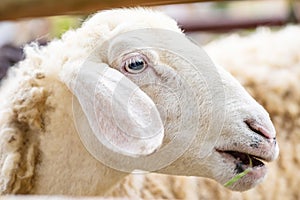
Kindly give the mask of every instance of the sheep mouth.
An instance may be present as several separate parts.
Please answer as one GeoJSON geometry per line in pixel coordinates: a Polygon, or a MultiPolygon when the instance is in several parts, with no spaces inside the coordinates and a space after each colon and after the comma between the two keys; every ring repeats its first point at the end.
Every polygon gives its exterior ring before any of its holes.
{"type": "Polygon", "coordinates": [[[240,173],[244,171],[249,168],[252,168],[252,170],[263,168],[265,167],[265,164],[260,160],[264,160],[264,159],[250,154],[234,151],[224,151],[216,150],[225,157],[231,159],[229,160],[233,160],[234,164],[236,165],[235,170],[236,173],[240,173]]]}

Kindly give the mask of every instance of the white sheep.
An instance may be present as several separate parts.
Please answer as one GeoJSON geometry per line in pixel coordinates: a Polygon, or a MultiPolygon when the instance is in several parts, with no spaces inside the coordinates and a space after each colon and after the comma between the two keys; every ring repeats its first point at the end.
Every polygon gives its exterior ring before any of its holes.
{"type": "MultiPolygon", "coordinates": [[[[128,165],[122,160],[125,156],[134,162],[160,155],[158,161],[152,160],[158,165],[179,149],[189,144],[185,152],[167,166],[157,170],[158,173],[192,176],[201,176],[211,178],[223,184],[240,172],[249,167],[253,170],[229,188],[241,191],[250,189],[263,180],[266,173],[266,166],[256,158],[267,161],[275,160],[279,152],[274,128],[268,114],[243,88],[229,73],[218,67],[216,73],[203,78],[209,72],[213,73],[215,68],[202,52],[191,44],[188,49],[184,49],[180,40],[168,40],[168,32],[184,38],[175,21],[160,13],[142,9],[119,9],[98,13],[85,22],[81,28],[68,32],[59,40],[54,40],[44,47],[29,46],[25,48],[26,59],[12,70],[0,89],[0,145],[0,164],[1,168],[0,183],[0,194],[24,193],[35,194],[95,195],[102,195],[128,174],[107,166],[98,160],[104,145],[112,153],[119,153],[121,160],[114,160],[117,166],[128,165]],[[154,38],[163,48],[135,49],[136,43],[127,42],[124,46],[123,40],[105,46],[106,41],[129,32],[144,29],[145,36],[154,38]],[[168,154],[159,154],[172,141],[178,142],[168,154]],[[167,51],[167,44],[176,46],[182,54],[176,55],[167,51]],[[196,67],[180,56],[192,57],[194,63],[201,58],[200,65],[196,67]],[[128,105],[124,102],[133,91],[133,95],[128,105]],[[214,130],[221,125],[220,132],[209,132],[208,128],[214,130]],[[210,87],[209,83],[219,83],[221,87],[210,87]],[[145,34],[148,30],[157,32],[152,36],[145,34]],[[179,110],[177,102],[182,103],[184,109],[179,110]],[[113,98],[117,103],[116,107],[110,105],[113,98]],[[156,131],[156,135],[146,138],[152,131],[156,131]],[[113,90],[121,85],[121,89],[115,94],[113,90]],[[222,99],[221,91],[225,91],[226,99],[222,99]],[[75,113],[71,102],[74,94],[74,98],[75,113]],[[133,51],[123,55],[124,49],[133,51]],[[192,56],[199,52],[199,58],[192,56]],[[149,120],[153,121],[147,130],[149,120]],[[203,69],[200,74],[195,69],[203,69]],[[99,44],[107,48],[102,48],[98,49],[99,44]],[[195,139],[190,139],[195,132],[195,139]],[[221,115],[224,109],[226,115],[221,115]],[[91,97],[96,98],[96,103],[91,97]]],[[[148,38],[138,38],[142,35],[136,35],[137,43],[147,41],[148,38]]],[[[145,169],[152,163],[145,163],[145,169]]]]}

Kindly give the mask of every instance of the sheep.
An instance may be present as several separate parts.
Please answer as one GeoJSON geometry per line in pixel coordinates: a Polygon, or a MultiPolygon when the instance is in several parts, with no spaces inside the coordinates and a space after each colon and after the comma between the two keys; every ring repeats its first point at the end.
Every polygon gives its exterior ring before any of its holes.
{"type": "Polygon", "coordinates": [[[281,152],[278,162],[270,164],[268,176],[264,182],[253,189],[245,192],[233,192],[224,188],[213,181],[204,178],[188,177],[179,177],[154,174],[147,174],[146,176],[132,175],[128,176],[111,191],[106,195],[117,197],[141,197],[147,199],[156,199],[160,198],[177,199],[241,199],[245,200],[249,199],[279,200],[282,199],[300,199],[300,195],[298,187],[300,183],[300,178],[298,172],[300,165],[300,158],[299,154],[300,146],[300,122],[299,118],[300,112],[299,106],[300,96],[299,84],[300,72],[300,41],[299,37],[300,31],[300,27],[290,25],[275,31],[268,28],[258,28],[255,32],[245,36],[241,36],[237,34],[227,35],[221,38],[211,42],[204,47],[210,57],[217,63],[223,66],[238,79],[251,95],[255,97],[269,112],[278,133],[278,141],[281,147],[281,152]]]}
{"type": "Polygon", "coordinates": [[[25,47],[25,59],[9,71],[8,77],[2,84],[0,91],[1,102],[0,107],[0,128],[1,165],[0,188],[1,194],[45,194],[84,195],[88,196],[103,195],[113,186],[135,169],[150,171],[172,175],[199,176],[213,179],[223,184],[248,167],[252,171],[232,185],[229,189],[241,191],[248,190],[262,181],[266,174],[266,166],[257,157],[268,162],[276,159],[279,151],[274,127],[265,109],[253,99],[237,81],[221,67],[215,67],[203,51],[185,37],[174,20],[160,13],[144,9],[137,9],[119,9],[97,13],[86,21],[80,29],[68,31],[60,40],[54,40],[44,47],[39,47],[33,44],[25,47]]]}
{"type": "Polygon", "coordinates": [[[5,45],[1,47],[0,48],[0,81],[6,75],[8,68],[18,62],[22,59],[22,49],[20,48],[15,47],[11,45],[5,45]]]}

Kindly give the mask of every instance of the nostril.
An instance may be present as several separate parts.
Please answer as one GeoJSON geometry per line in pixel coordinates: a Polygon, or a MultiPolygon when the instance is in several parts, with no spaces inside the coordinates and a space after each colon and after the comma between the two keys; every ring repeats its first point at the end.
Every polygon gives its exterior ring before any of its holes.
{"type": "Polygon", "coordinates": [[[277,139],[273,137],[272,138],[270,132],[265,128],[257,123],[255,120],[248,120],[244,121],[250,130],[268,139],[277,139]]]}

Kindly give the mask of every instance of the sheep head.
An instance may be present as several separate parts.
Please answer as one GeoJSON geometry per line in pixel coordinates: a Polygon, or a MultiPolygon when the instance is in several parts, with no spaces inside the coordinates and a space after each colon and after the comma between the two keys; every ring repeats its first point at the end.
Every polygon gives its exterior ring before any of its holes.
{"type": "Polygon", "coordinates": [[[94,157],[109,167],[128,172],[138,169],[176,175],[197,176],[209,177],[223,184],[245,169],[251,167],[252,171],[232,185],[230,189],[243,191],[249,189],[262,181],[266,173],[266,168],[260,160],[269,161],[275,160],[279,152],[275,136],[275,130],[267,112],[254,100],[232,76],[219,66],[215,66],[201,49],[184,35],[173,20],[161,14],[141,9],[125,9],[103,12],[95,15],[90,19],[78,30],[64,36],[64,40],[71,42],[73,37],[84,38],[76,48],[82,48],[77,55],[69,55],[69,60],[64,64],[60,76],[75,96],[73,104],[76,125],[83,144],[94,157]],[[254,166],[249,166],[251,161],[254,166]]]}

